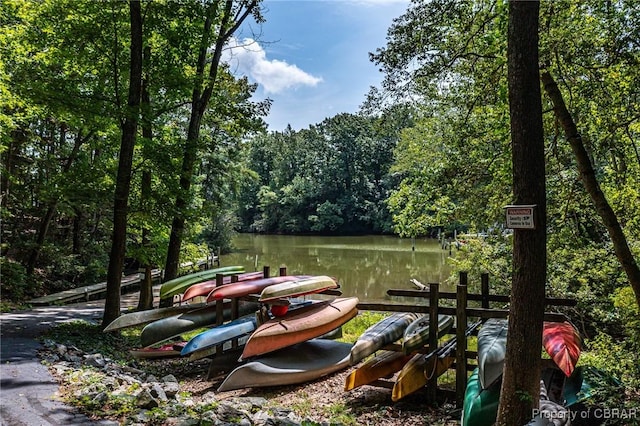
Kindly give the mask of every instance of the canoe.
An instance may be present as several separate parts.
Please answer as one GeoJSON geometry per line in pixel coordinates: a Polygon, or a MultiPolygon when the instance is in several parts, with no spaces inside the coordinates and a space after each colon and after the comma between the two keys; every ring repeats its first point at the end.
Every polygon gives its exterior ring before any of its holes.
{"type": "Polygon", "coordinates": [[[263,290],[269,286],[290,281],[296,281],[310,276],[302,275],[296,275],[292,276],[280,276],[240,282],[236,283],[232,283],[215,288],[209,294],[207,298],[207,303],[225,298],[234,298],[246,296],[252,294],[260,294],[263,290]]]}
{"type": "MultiPolygon", "coordinates": [[[[141,331],[140,338],[142,346],[147,347],[159,343],[187,332],[211,325],[216,324],[216,308],[215,303],[180,315],[161,319],[153,322],[145,326],[141,331]]],[[[251,302],[241,302],[239,305],[239,315],[242,316],[259,310],[259,304],[251,302]]],[[[231,319],[231,304],[226,302],[224,310],[223,320],[227,321],[231,319]]]]}
{"type": "Polygon", "coordinates": [[[468,380],[463,402],[463,409],[461,421],[461,426],[491,426],[496,422],[500,391],[500,386],[498,381],[495,385],[483,390],[480,383],[479,376],[479,369],[476,368],[468,380]]]}
{"type": "Polygon", "coordinates": [[[106,332],[113,331],[145,324],[164,318],[176,315],[204,307],[205,303],[200,303],[196,304],[186,304],[174,306],[127,313],[120,316],[110,323],[103,331],[106,332]]]}
{"type": "Polygon", "coordinates": [[[401,370],[404,365],[412,358],[412,355],[405,355],[401,352],[384,350],[368,360],[361,366],[350,373],[345,380],[345,385],[344,390],[349,391],[358,387],[369,384],[383,377],[387,377],[401,370]]]}
{"type": "Polygon", "coordinates": [[[404,332],[408,325],[420,317],[420,315],[415,313],[394,313],[368,328],[356,341],[351,351],[350,361],[352,366],[356,364],[379,349],[403,337],[404,332]]]}
{"type": "Polygon", "coordinates": [[[257,358],[238,367],[229,374],[217,390],[219,392],[252,387],[278,386],[302,383],[314,380],[348,367],[351,344],[330,340],[312,339],[278,351],[257,358]]]}
{"type": "Polygon", "coordinates": [[[181,355],[184,356],[191,354],[193,352],[222,344],[228,341],[253,332],[256,328],[257,323],[255,314],[249,314],[232,321],[226,323],[212,328],[197,335],[190,339],[181,351],[181,355]]]}
{"type": "Polygon", "coordinates": [[[325,276],[316,276],[300,280],[281,283],[266,287],[261,293],[259,301],[264,303],[278,299],[301,296],[311,294],[318,293],[329,289],[333,289],[338,287],[337,283],[331,277],[325,276]]]}
{"type": "Polygon", "coordinates": [[[244,268],[241,266],[227,266],[229,267],[216,268],[185,275],[168,281],[162,284],[160,290],[160,299],[165,299],[184,292],[191,285],[214,278],[217,274],[230,275],[236,274],[244,272],[244,268]]]}
{"type": "Polygon", "coordinates": [[[278,350],[322,335],[339,327],[357,315],[358,297],[349,298],[338,298],[331,301],[322,301],[290,311],[282,317],[269,320],[260,325],[250,337],[241,356],[244,359],[278,350]]]}
{"type": "MultiPolygon", "coordinates": [[[[403,354],[408,355],[422,348],[428,344],[430,327],[429,326],[429,315],[425,315],[413,321],[405,330],[402,345],[403,354]]],[[[454,317],[450,315],[438,315],[438,337],[441,337],[450,330],[454,323],[454,317]]]]}
{"type": "MultiPolygon", "coordinates": [[[[182,296],[181,300],[184,301],[200,296],[208,296],[211,291],[216,288],[218,282],[214,279],[194,284],[187,288],[182,296]]],[[[237,282],[241,282],[264,278],[264,274],[261,270],[260,272],[251,272],[237,275],[237,282]]],[[[222,285],[230,284],[233,276],[224,276],[222,285]]]]}
{"type": "Polygon", "coordinates": [[[187,342],[177,342],[173,343],[166,344],[156,348],[143,348],[133,349],[129,351],[131,355],[135,358],[140,359],[151,359],[162,358],[179,357],[181,354],[181,350],[187,342]]]}
{"type": "Polygon", "coordinates": [[[569,378],[574,370],[580,356],[582,340],[579,334],[572,324],[568,322],[544,322],[543,329],[543,345],[546,351],[551,357],[559,368],[563,371],[566,376],[569,378]]]}
{"type": "Polygon", "coordinates": [[[479,377],[481,388],[486,389],[494,383],[502,374],[506,350],[506,346],[508,323],[507,319],[490,318],[483,324],[478,333],[477,341],[479,377]]]}

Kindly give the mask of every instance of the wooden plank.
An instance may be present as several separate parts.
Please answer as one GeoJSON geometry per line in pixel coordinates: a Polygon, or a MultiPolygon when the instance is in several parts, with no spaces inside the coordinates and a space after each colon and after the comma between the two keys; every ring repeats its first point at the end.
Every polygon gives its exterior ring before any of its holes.
{"type": "MultiPolygon", "coordinates": [[[[361,302],[356,306],[360,310],[380,311],[389,312],[406,312],[429,313],[429,307],[424,305],[418,305],[395,303],[371,303],[361,302]]],[[[485,318],[507,318],[509,313],[509,309],[494,309],[472,308],[467,307],[466,312],[467,316],[472,317],[485,318]]],[[[569,319],[565,314],[552,312],[545,312],[544,321],[568,321],[569,319]]],[[[438,307],[439,314],[456,315],[456,308],[452,307],[438,307]]]]}
{"type": "MultiPolygon", "coordinates": [[[[70,289],[60,292],[47,295],[27,301],[27,303],[36,306],[43,306],[67,303],[84,299],[88,300],[90,296],[106,291],[107,281],[99,283],[70,289]]],[[[140,284],[142,280],[139,273],[136,273],[123,278],[121,282],[121,290],[134,285],[140,284]]],[[[161,275],[161,270],[152,270],[152,279],[159,279],[161,275]]]]}
{"type": "MultiPolygon", "coordinates": [[[[395,289],[387,289],[387,294],[391,296],[417,297],[422,298],[429,298],[429,290],[395,289]]],[[[468,294],[468,300],[475,301],[485,301],[506,303],[510,303],[510,297],[505,295],[488,295],[484,298],[482,294],[468,294]]],[[[545,305],[556,306],[577,306],[577,301],[573,299],[545,297],[545,305]]],[[[456,300],[456,292],[439,292],[440,299],[445,299],[456,300]]]]}

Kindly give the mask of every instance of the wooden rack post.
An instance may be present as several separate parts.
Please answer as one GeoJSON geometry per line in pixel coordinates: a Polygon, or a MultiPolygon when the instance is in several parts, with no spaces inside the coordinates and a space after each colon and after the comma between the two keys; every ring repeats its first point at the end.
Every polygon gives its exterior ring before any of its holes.
{"type": "Polygon", "coordinates": [[[467,380],[467,360],[466,356],[467,344],[467,339],[465,333],[467,326],[467,272],[460,272],[460,283],[457,285],[456,298],[457,303],[456,308],[456,403],[458,407],[462,407],[467,380]]]}
{"type": "MultiPolygon", "coordinates": [[[[439,287],[439,283],[430,283],[429,286],[429,325],[430,323],[429,332],[429,349],[433,350],[438,347],[438,323],[439,287]]],[[[432,379],[427,382],[427,402],[431,404],[436,402],[437,392],[437,383],[438,379],[436,374],[432,379]]]]}

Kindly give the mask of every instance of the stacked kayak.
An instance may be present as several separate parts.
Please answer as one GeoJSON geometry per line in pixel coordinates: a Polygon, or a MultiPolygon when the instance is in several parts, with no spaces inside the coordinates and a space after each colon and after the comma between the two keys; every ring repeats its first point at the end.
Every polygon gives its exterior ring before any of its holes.
{"type": "Polygon", "coordinates": [[[403,337],[405,329],[414,321],[421,316],[415,313],[394,313],[366,329],[364,333],[357,339],[351,350],[350,363],[354,366],[368,356],[387,345],[403,337]]]}
{"type": "Polygon", "coordinates": [[[339,327],[357,315],[358,298],[352,297],[350,298],[339,298],[329,301],[320,301],[288,312],[281,317],[271,319],[259,326],[250,337],[245,346],[242,357],[244,359],[264,354],[318,337],[339,327]]]}
{"type": "Polygon", "coordinates": [[[238,367],[230,373],[218,388],[219,392],[251,387],[278,386],[296,384],[314,380],[348,367],[351,344],[343,343],[330,340],[312,339],[256,358],[238,367]]]}

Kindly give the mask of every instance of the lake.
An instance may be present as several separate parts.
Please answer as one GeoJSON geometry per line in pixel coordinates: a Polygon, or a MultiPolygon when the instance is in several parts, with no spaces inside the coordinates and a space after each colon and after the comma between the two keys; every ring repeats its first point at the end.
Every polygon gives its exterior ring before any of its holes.
{"type": "MultiPolygon", "coordinates": [[[[449,252],[441,248],[438,240],[428,239],[415,239],[415,250],[412,250],[412,240],[390,236],[298,236],[239,234],[233,240],[236,252],[221,256],[221,266],[242,265],[246,271],[262,270],[263,266],[269,266],[271,276],[278,275],[280,267],[287,267],[287,274],[328,275],[338,280],[344,296],[357,296],[364,302],[391,300],[386,294],[388,288],[416,289],[409,281],[412,277],[423,283],[442,282],[449,276],[450,269],[446,262],[449,252]]],[[[394,297],[395,302],[401,298],[394,297]]],[[[449,289],[441,287],[443,291],[449,289]]]]}

